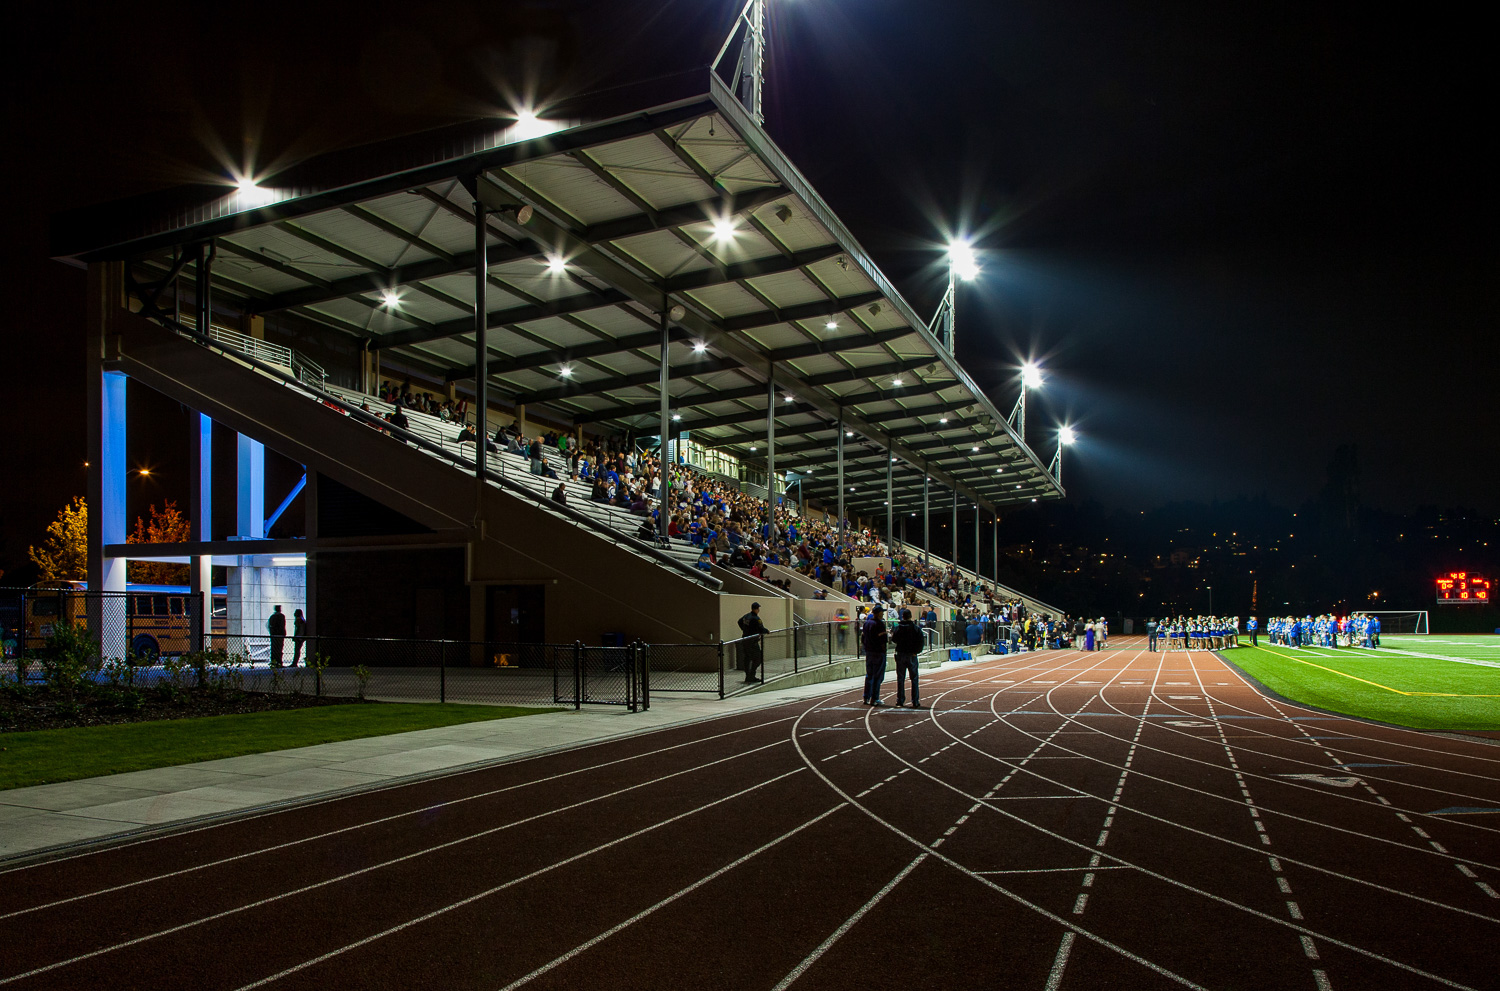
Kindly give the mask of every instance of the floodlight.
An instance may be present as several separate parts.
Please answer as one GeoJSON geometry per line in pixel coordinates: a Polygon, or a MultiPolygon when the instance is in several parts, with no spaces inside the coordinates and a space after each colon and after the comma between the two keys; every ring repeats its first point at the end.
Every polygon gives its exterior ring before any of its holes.
{"type": "Polygon", "coordinates": [[[400,294],[394,290],[387,289],[382,291],[382,305],[390,308],[394,308],[400,303],[400,294]]]}
{"type": "Polygon", "coordinates": [[[784,398],[784,403],[793,403],[793,396],[787,394],[784,398]]]}
{"type": "Polygon", "coordinates": [[[851,431],[847,431],[846,433],[846,437],[853,437],[854,433],[851,431]]]}
{"type": "Polygon", "coordinates": [[[700,341],[695,341],[692,348],[695,353],[702,353],[706,351],[707,347],[706,342],[700,341]]]}
{"type": "Polygon", "coordinates": [[[1059,440],[1062,445],[1071,445],[1076,441],[1077,437],[1076,432],[1069,426],[1063,426],[1059,432],[1059,440]]]}
{"type": "Polygon", "coordinates": [[[1028,361],[1023,364],[1022,369],[1022,379],[1024,387],[1033,389],[1038,388],[1042,385],[1042,376],[1039,368],[1034,362],[1028,361]]]}
{"type": "Polygon", "coordinates": [[[966,240],[955,240],[948,246],[949,261],[952,272],[959,278],[965,281],[971,281],[977,277],[979,273],[977,258],[972,247],[966,240]]]}
{"type": "Polygon", "coordinates": [[[517,112],[517,119],[513,128],[518,140],[526,140],[547,135],[563,128],[565,125],[555,121],[540,119],[533,108],[524,108],[517,112]]]}
{"type": "Polygon", "coordinates": [[[837,330],[839,326],[835,319],[829,319],[825,325],[825,329],[831,331],[837,330]]]}
{"type": "Polygon", "coordinates": [[[559,370],[559,374],[563,379],[571,378],[573,374],[573,369],[571,365],[562,365],[559,370]]]}
{"type": "Polygon", "coordinates": [[[558,274],[563,273],[567,267],[566,261],[561,255],[554,255],[548,257],[546,265],[547,270],[551,273],[558,274]]]}
{"type": "Polygon", "coordinates": [[[939,421],[941,425],[942,424],[946,424],[949,420],[945,417],[941,417],[939,421]]]}
{"type": "Polygon", "coordinates": [[[713,233],[716,240],[726,242],[734,238],[737,232],[735,221],[732,217],[717,218],[713,223],[713,233]]]}
{"type": "Polygon", "coordinates": [[[679,413],[673,413],[670,418],[674,421],[678,421],[682,418],[679,413]]]}
{"type": "Polygon", "coordinates": [[[903,385],[903,380],[900,376],[893,379],[893,386],[899,387],[903,385]]]}
{"type": "Polygon", "coordinates": [[[752,453],[756,451],[757,449],[756,445],[751,445],[750,444],[749,449],[752,453]]]}
{"type": "Polygon", "coordinates": [[[979,446],[975,444],[972,448],[973,453],[974,452],[978,452],[979,450],[979,446]]]}

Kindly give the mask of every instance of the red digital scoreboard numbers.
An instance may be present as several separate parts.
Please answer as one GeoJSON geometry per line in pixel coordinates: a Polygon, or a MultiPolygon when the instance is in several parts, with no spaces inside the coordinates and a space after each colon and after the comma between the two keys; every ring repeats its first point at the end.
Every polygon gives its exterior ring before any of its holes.
{"type": "Polygon", "coordinates": [[[1438,604],[1466,604],[1485,605],[1490,604],[1491,582],[1481,576],[1465,572],[1453,572],[1436,580],[1438,604]]]}

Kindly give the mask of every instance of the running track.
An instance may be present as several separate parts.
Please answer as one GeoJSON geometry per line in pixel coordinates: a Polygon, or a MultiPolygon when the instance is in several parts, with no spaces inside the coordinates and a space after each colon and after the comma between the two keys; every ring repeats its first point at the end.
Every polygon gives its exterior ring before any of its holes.
{"type": "Polygon", "coordinates": [[[0,873],[0,988],[340,989],[345,988],[1030,988],[1500,988],[1500,814],[1439,810],[1500,808],[1500,748],[1345,720],[1262,697],[1212,654],[1113,652],[1040,652],[947,669],[924,680],[926,711],[866,709],[851,691],[160,837],[0,873]]]}

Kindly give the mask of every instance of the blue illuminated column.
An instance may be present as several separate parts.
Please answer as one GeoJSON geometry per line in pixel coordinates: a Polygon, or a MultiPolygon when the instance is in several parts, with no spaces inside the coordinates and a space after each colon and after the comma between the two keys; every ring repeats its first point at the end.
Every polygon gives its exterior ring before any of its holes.
{"type": "MultiPolygon", "coordinates": [[[[192,414],[189,423],[189,458],[191,485],[190,500],[191,540],[206,542],[212,540],[212,420],[204,414],[192,414]]],[[[205,621],[212,613],[212,556],[205,554],[190,556],[190,590],[199,613],[195,614],[194,633],[196,649],[203,649],[202,635],[210,628],[205,621]]]]}
{"type": "Polygon", "coordinates": [[[237,535],[243,539],[262,539],[265,535],[264,491],[265,453],[263,444],[243,435],[237,435],[237,535]]]}
{"type": "Polygon", "coordinates": [[[89,508],[91,529],[98,537],[90,540],[88,575],[90,590],[124,592],[126,583],[126,559],[105,556],[104,549],[108,545],[125,543],[127,538],[126,482],[127,478],[126,444],[127,430],[126,406],[127,378],[123,373],[105,371],[100,373],[100,409],[98,450],[90,453],[97,459],[98,470],[95,476],[100,489],[89,508]]]}

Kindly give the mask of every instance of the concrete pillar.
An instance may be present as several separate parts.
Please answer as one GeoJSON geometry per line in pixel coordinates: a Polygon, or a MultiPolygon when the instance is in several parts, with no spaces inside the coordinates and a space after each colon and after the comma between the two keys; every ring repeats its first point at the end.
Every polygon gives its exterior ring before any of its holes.
{"type": "Polygon", "coordinates": [[[264,475],[264,445],[244,435],[237,435],[237,512],[236,535],[248,539],[262,539],[264,535],[265,514],[264,507],[265,480],[264,475]]]}
{"type": "Polygon", "coordinates": [[[775,470],[775,436],[776,392],[773,366],[768,373],[767,441],[767,475],[768,503],[771,508],[773,519],[776,505],[775,470]]]}
{"type": "Polygon", "coordinates": [[[924,564],[928,564],[930,541],[930,511],[929,502],[930,476],[926,474],[924,465],[923,496],[923,554],[922,559],[924,564]]]}

